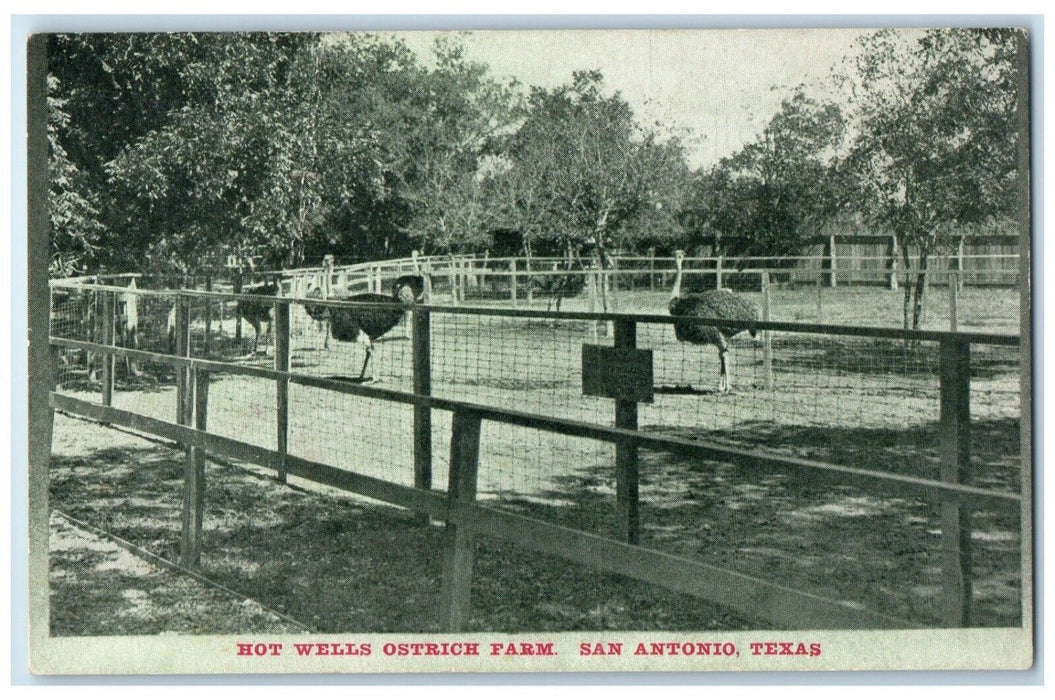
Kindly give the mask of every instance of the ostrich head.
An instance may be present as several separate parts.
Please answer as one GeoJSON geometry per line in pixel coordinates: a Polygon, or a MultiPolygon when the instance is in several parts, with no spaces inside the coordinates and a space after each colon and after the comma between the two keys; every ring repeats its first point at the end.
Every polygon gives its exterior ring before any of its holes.
{"type": "Polygon", "coordinates": [[[425,277],[421,275],[405,275],[398,278],[395,282],[393,290],[393,294],[394,298],[405,306],[412,305],[424,300],[427,293],[428,285],[425,277]]]}
{"type": "Polygon", "coordinates": [[[407,306],[412,305],[416,303],[416,297],[412,288],[407,285],[400,285],[395,291],[394,296],[396,300],[407,306]]]}

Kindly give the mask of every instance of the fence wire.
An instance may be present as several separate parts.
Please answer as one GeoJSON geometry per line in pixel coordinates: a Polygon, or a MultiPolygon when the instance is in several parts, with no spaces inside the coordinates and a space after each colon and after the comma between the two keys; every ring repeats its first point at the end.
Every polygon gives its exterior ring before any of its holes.
{"type": "MultiPolygon", "coordinates": [[[[719,392],[719,356],[715,346],[679,342],[670,323],[637,322],[637,347],[652,350],[655,397],[637,408],[642,431],[893,473],[939,479],[939,347],[937,342],[770,331],[733,337],[727,358],[732,392],[719,392]]],[[[860,488],[831,488],[819,493],[783,473],[641,450],[641,544],[837,598],[847,596],[874,609],[929,622],[940,620],[940,519],[937,509],[920,501],[872,496],[860,488]]],[[[582,393],[582,345],[613,345],[612,329],[607,322],[462,313],[452,310],[430,312],[431,394],[444,398],[603,425],[614,424],[615,401],[582,393]]],[[[479,498],[515,512],[609,536],[616,528],[614,450],[612,444],[486,421],[481,435],[479,498]]],[[[289,453],[403,485],[413,485],[413,410],[410,406],[294,384],[289,387],[289,453]]],[[[971,348],[971,484],[1014,492],[1020,490],[1018,348],[976,345],[971,348]]],[[[258,304],[187,295],[191,357],[267,367],[275,364],[274,301],[258,304]],[[259,338],[248,318],[259,322],[259,338]]],[[[973,514],[976,602],[987,624],[1015,624],[1019,610],[1020,523],[1008,513],[982,510],[973,514]]],[[[277,382],[271,379],[214,372],[209,390],[208,431],[270,449],[277,449],[277,382]]],[[[290,304],[291,372],[358,382],[366,354],[365,343],[335,340],[329,327],[296,301],[290,304]]],[[[173,354],[176,294],[131,290],[112,294],[116,345],[173,354]]],[[[171,422],[176,414],[175,370],[164,363],[116,361],[113,406],[171,422]]],[[[900,313],[898,291],[869,288],[791,287],[769,287],[771,320],[818,320],[807,314],[840,304],[844,315],[880,296],[890,301],[890,309],[870,309],[878,317],[900,313]]],[[[103,292],[90,288],[54,288],[50,333],[58,338],[102,342],[103,292]]],[[[415,370],[409,311],[373,342],[373,366],[384,388],[413,392],[415,370]]],[[[658,312],[665,304],[665,280],[652,270],[626,270],[609,287],[619,311],[658,312]]],[[[76,349],[57,350],[59,390],[98,399],[100,357],[76,349]]],[[[433,488],[446,488],[452,423],[448,411],[432,410],[433,488]]],[[[966,319],[998,314],[992,299],[974,298],[966,286],[959,307],[966,319]]],[[[587,310],[590,281],[564,301],[573,310],[587,310]]],[[[758,305],[765,303],[761,288],[741,292],[758,305]]],[[[484,294],[487,276],[474,286],[484,294]]]]}

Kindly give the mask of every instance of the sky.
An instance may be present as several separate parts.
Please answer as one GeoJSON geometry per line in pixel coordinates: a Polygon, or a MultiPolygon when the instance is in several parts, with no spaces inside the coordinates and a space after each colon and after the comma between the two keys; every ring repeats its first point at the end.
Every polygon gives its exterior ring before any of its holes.
{"type": "MultiPolygon", "coordinates": [[[[497,78],[515,78],[528,85],[552,87],[568,82],[574,70],[598,68],[604,73],[606,86],[612,91],[618,90],[630,104],[640,124],[648,124],[658,120],[672,127],[691,130],[690,163],[693,167],[708,166],[754,139],[777,109],[787,91],[779,89],[803,83],[815,86],[825,82],[832,69],[852,53],[855,40],[868,31],[857,29],[765,29],[715,30],[560,31],[479,31],[464,34],[469,58],[488,64],[497,78]]],[[[397,35],[426,59],[436,32],[411,32],[397,35]]]]}

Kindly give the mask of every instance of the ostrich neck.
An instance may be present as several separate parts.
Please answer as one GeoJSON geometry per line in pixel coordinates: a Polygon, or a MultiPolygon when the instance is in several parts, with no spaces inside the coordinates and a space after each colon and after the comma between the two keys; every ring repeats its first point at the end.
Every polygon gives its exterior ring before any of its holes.
{"type": "Polygon", "coordinates": [[[670,299],[672,302],[680,297],[682,277],[682,265],[679,261],[676,266],[676,273],[675,280],[670,299]]]}

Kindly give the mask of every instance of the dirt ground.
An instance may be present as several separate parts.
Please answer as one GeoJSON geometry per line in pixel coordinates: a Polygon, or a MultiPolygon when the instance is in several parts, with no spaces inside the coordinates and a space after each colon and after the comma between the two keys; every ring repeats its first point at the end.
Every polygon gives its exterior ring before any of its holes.
{"type": "Polygon", "coordinates": [[[279,633],[300,633],[304,628],[279,617],[249,598],[236,597],[149,561],[119,546],[109,539],[73,523],[65,517],[53,512],[50,519],[50,569],[52,620],[52,635],[59,636],[159,634],[172,633],[203,634],[230,634],[251,631],[279,633]]]}
{"type": "MultiPolygon", "coordinates": [[[[52,518],[50,583],[52,634],[61,635],[249,633],[300,630],[259,608],[261,603],[319,632],[438,631],[441,528],[424,525],[405,511],[299,484],[282,486],[256,468],[208,463],[203,574],[240,595],[227,597],[177,574],[150,565],[58,517],[52,518]]],[[[477,546],[471,629],[480,631],[646,629],[748,629],[748,621],[694,598],[671,594],[620,577],[608,576],[555,559],[492,544],[477,546]]],[[[182,452],[117,430],[58,415],[50,494],[51,506],[174,562],[178,549],[182,452]]]]}

